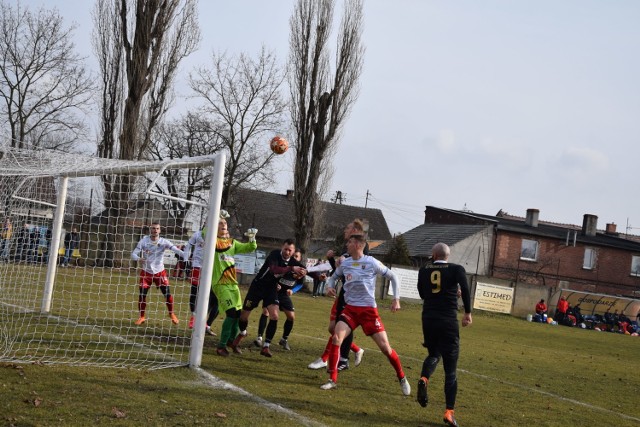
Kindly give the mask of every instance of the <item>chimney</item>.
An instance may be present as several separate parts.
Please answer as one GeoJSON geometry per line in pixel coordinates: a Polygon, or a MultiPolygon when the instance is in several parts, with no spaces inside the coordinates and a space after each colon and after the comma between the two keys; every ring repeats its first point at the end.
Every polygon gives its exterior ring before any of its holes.
{"type": "Polygon", "coordinates": [[[527,209],[527,212],[525,221],[525,225],[533,227],[537,227],[538,225],[539,210],[537,209],[527,209]]]}
{"type": "Polygon", "coordinates": [[[582,234],[586,236],[595,236],[597,228],[597,221],[598,217],[596,215],[588,214],[584,214],[583,219],[582,234]]]}
{"type": "Polygon", "coordinates": [[[287,200],[293,200],[294,192],[294,190],[287,190],[286,193],[287,200]]]}
{"type": "Polygon", "coordinates": [[[614,223],[607,223],[606,226],[606,234],[615,235],[619,234],[616,231],[616,224],[614,223]]]}

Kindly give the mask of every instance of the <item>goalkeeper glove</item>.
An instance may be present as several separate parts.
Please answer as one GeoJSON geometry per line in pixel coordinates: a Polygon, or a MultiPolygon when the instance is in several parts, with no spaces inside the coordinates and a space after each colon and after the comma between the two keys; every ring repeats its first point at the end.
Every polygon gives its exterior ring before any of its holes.
{"type": "Polygon", "coordinates": [[[221,219],[225,219],[230,217],[230,215],[226,210],[222,209],[220,211],[219,218],[221,219]]]}
{"type": "Polygon", "coordinates": [[[258,231],[258,229],[254,228],[250,228],[243,234],[248,237],[249,241],[252,242],[256,240],[255,237],[258,231]]]}

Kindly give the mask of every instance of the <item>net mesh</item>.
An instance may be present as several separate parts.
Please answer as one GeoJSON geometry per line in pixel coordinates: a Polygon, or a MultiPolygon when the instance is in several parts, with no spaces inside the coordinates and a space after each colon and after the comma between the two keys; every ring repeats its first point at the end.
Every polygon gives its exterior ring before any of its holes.
{"type": "Polygon", "coordinates": [[[130,256],[138,241],[148,233],[148,224],[158,222],[161,226],[161,235],[179,247],[207,216],[209,194],[186,195],[186,177],[204,173],[214,164],[215,157],[187,158],[161,162],[130,162],[73,155],[43,150],[34,151],[14,149],[0,144],[0,220],[2,224],[0,247],[0,361],[51,363],[156,369],[188,364],[191,341],[189,298],[190,285],[184,271],[178,271],[177,256],[172,252],[165,253],[165,264],[173,297],[173,311],[180,321],[176,326],[170,319],[165,296],[154,286],[148,291],[145,322],[139,326],[133,324],[138,317],[139,269],[130,256]],[[65,244],[65,236],[71,236],[75,228],[79,237],[77,245],[65,244]],[[171,187],[167,183],[167,176],[171,176],[171,187]]]}

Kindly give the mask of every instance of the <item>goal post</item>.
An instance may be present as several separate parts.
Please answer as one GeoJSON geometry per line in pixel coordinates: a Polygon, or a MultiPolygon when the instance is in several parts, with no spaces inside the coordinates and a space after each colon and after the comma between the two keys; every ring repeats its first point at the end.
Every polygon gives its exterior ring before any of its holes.
{"type": "Polygon", "coordinates": [[[224,154],[157,161],[125,161],[62,153],[50,150],[27,150],[8,147],[0,142],[0,223],[3,231],[0,242],[0,361],[54,363],[61,364],[155,369],[187,365],[197,367],[201,365],[208,303],[226,158],[224,154]],[[151,222],[161,224],[161,236],[178,246],[186,241],[195,230],[201,228],[206,217],[208,230],[198,292],[207,297],[198,297],[194,329],[187,328],[192,309],[189,304],[190,283],[174,265],[178,261],[173,252],[165,252],[165,265],[169,278],[169,294],[152,285],[146,296],[147,321],[139,326],[133,324],[139,315],[139,270],[130,255],[138,241],[145,235],[151,222]],[[211,180],[209,185],[196,191],[180,179],[191,173],[211,180]],[[169,313],[174,313],[180,321],[177,325],[172,323],[169,313]],[[168,170],[173,172],[169,186],[168,170]]]}

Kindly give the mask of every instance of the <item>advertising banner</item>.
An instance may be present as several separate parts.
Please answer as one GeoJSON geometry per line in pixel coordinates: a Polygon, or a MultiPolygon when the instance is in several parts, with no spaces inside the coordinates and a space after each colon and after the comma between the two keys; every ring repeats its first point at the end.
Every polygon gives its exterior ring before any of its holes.
{"type": "Polygon", "coordinates": [[[633,299],[600,294],[594,294],[568,290],[563,290],[558,298],[564,295],[572,308],[579,303],[582,315],[591,314],[603,314],[607,312],[623,314],[634,320],[640,311],[640,300],[633,299]]]}
{"type": "Polygon", "coordinates": [[[512,306],[514,289],[513,288],[478,282],[476,288],[473,308],[494,312],[510,314],[512,306]]]}
{"type": "MultiPolygon", "coordinates": [[[[393,266],[392,270],[398,278],[400,298],[405,298],[412,299],[421,300],[418,291],[417,287],[418,277],[418,270],[413,270],[394,267],[393,266]]],[[[393,295],[393,293],[390,285],[389,284],[388,295],[393,295]]]]}

